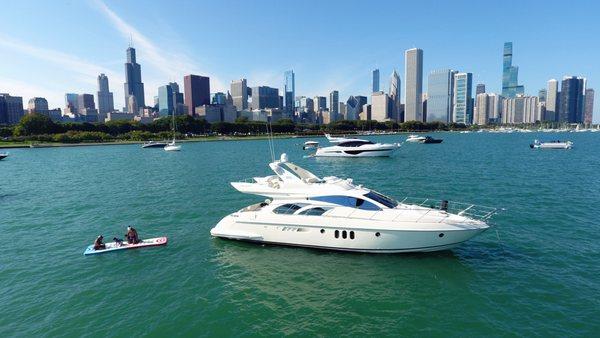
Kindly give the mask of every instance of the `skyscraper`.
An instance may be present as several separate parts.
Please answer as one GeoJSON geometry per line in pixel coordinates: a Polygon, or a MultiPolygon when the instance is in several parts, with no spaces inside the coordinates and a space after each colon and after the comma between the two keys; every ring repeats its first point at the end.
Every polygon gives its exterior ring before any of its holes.
{"type": "Polygon", "coordinates": [[[173,95],[173,91],[171,85],[165,85],[158,88],[158,92],[159,114],[162,116],[167,116],[171,115],[174,111],[175,105],[173,101],[174,96],[173,95]]]}
{"type": "Polygon", "coordinates": [[[547,121],[554,122],[559,120],[558,116],[559,108],[559,98],[558,85],[558,81],[554,79],[550,79],[547,84],[546,107],[546,113],[542,120],[547,121]]]}
{"type": "Polygon", "coordinates": [[[314,108],[316,112],[322,111],[326,109],[327,109],[326,101],[326,97],[322,96],[315,96],[314,99],[314,108]]]}
{"type": "Polygon", "coordinates": [[[70,109],[71,112],[77,112],[78,108],[78,94],[74,93],[66,93],[65,96],[65,107],[70,109]]]}
{"type": "Polygon", "coordinates": [[[295,99],[295,75],[292,69],[284,72],[284,109],[289,118],[290,117],[293,116],[294,111],[295,99]]]}
{"type": "Polygon", "coordinates": [[[422,111],[423,109],[422,98],[422,83],[423,61],[423,50],[416,48],[405,51],[405,121],[423,121],[422,111]]]}
{"type": "Polygon", "coordinates": [[[231,90],[231,94],[233,99],[233,104],[236,108],[236,110],[240,111],[244,110],[248,108],[248,96],[247,79],[241,79],[236,81],[232,81],[230,86],[231,90]]]}
{"type": "Polygon", "coordinates": [[[490,104],[489,95],[485,93],[480,93],[476,95],[476,105],[474,111],[473,120],[473,124],[482,125],[486,125],[489,119],[490,115],[490,104]]]}
{"type": "Polygon", "coordinates": [[[367,102],[367,98],[364,96],[350,96],[346,103],[346,120],[360,120],[360,113],[362,112],[362,108],[367,102]]]}
{"type": "Polygon", "coordinates": [[[401,101],[401,82],[400,78],[395,69],[394,69],[390,79],[390,83],[389,94],[392,105],[389,113],[391,119],[396,121],[400,121],[399,113],[401,101]]]}
{"type": "Polygon", "coordinates": [[[453,117],[452,122],[466,124],[470,124],[472,119],[472,73],[456,73],[454,76],[453,110],[453,117]]]}
{"type": "Polygon", "coordinates": [[[476,85],[476,96],[478,95],[486,92],[486,89],[485,84],[481,84],[481,83],[476,85]]]}
{"type": "Polygon", "coordinates": [[[329,99],[329,109],[331,113],[331,116],[333,120],[334,121],[339,119],[339,113],[340,115],[339,108],[339,93],[337,90],[333,90],[335,91],[330,92],[329,99]]]}
{"type": "Polygon", "coordinates": [[[17,124],[23,116],[24,114],[22,97],[16,96],[12,96],[6,93],[0,93],[0,123],[5,124],[17,124]]]}
{"type": "Polygon", "coordinates": [[[210,82],[209,77],[194,75],[191,74],[184,76],[184,88],[185,104],[188,110],[188,115],[194,116],[196,107],[210,104],[210,82]]]}
{"type": "Polygon", "coordinates": [[[430,73],[428,77],[428,87],[427,118],[427,122],[434,122],[434,121],[446,123],[451,122],[453,117],[453,108],[454,76],[457,72],[449,69],[445,69],[441,70],[435,70],[430,73]]]}
{"type": "Polygon", "coordinates": [[[279,89],[266,86],[259,86],[257,87],[253,87],[251,91],[252,95],[251,94],[252,100],[250,106],[251,109],[256,110],[254,109],[279,108],[279,89]]]}
{"type": "Polygon", "coordinates": [[[390,113],[389,111],[390,105],[390,100],[389,95],[382,91],[372,93],[371,102],[371,119],[380,122],[388,121],[390,113]]]}
{"type": "Polygon", "coordinates": [[[98,110],[100,114],[106,114],[110,112],[114,111],[113,93],[110,92],[109,89],[108,77],[103,73],[98,76],[97,82],[98,80],[98,90],[97,94],[98,104],[98,110]]]}
{"type": "Polygon", "coordinates": [[[584,107],[585,79],[580,77],[570,76],[565,76],[561,83],[560,107],[559,118],[559,122],[578,123],[584,123],[584,107]]]}
{"type": "Polygon", "coordinates": [[[512,42],[507,42],[504,44],[503,57],[503,66],[502,89],[502,96],[508,98],[514,98],[518,94],[524,94],[524,87],[518,84],[518,66],[512,66],[512,54],[513,47],[512,42]]]}
{"type": "Polygon", "coordinates": [[[547,89],[543,88],[538,91],[538,93],[539,101],[545,103],[546,101],[547,93],[547,89]]]}
{"type": "Polygon", "coordinates": [[[46,99],[42,97],[34,97],[28,101],[28,113],[37,113],[47,115],[49,110],[48,103],[46,99]]]}
{"type": "MultiPolygon", "coordinates": [[[[144,90],[144,85],[141,78],[141,69],[140,65],[136,61],[136,53],[134,48],[130,47],[127,50],[127,61],[125,64],[125,71],[126,81],[124,85],[125,97],[125,101],[128,102],[128,96],[134,96],[136,100],[137,107],[145,107],[144,90]]],[[[128,112],[131,113],[138,113],[136,112],[128,112]]]]}
{"type": "Polygon", "coordinates": [[[380,74],[379,69],[375,69],[372,73],[372,92],[378,92],[380,89],[380,74]]]}
{"type": "Polygon", "coordinates": [[[589,125],[593,123],[593,111],[594,99],[595,91],[590,88],[585,90],[585,110],[584,123],[589,125]]]}

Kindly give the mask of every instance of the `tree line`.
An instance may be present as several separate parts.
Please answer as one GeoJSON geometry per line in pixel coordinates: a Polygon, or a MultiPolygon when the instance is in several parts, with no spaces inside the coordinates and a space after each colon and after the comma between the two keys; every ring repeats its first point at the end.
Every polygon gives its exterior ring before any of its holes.
{"type": "MultiPolygon", "coordinates": [[[[47,116],[33,113],[25,115],[17,125],[0,127],[0,135],[4,140],[17,141],[33,141],[70,143],[85,142],[103,142],[117,140],[143,141],[153,139],[165,139],[171,137],[171,119],[167,117],[157,119],[147,124],[126,120],[111,121],[104,123],[58,123],[53,121],[47,116]]],[[[390,121],[386,122],[368,121],[336,121],[326,125],[296,123],[288,119],[282,119],[269,125],[265,122],[249,121],[245,118],[238,118],[235,123],[223,122],[210,123],[203,119],[186,115],[176,116],[177,137],[182,138],[198,136],[223,135],[258,135],[267,133],[270,129],[277,134],[314,134],[326,132],[356,132],[373,130],[386,131],[423,131],[463,129],[467,126],[460,124],[446,124],[439,122],[426,123],[415,121],[400,123],[390,121]]]]}

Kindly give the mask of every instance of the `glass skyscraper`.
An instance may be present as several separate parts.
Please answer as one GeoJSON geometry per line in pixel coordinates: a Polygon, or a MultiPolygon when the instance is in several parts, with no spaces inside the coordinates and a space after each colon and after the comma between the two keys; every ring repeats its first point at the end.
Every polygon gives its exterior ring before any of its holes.
{"type": "Polygon", "coordinates": [[[378,92],[380,89],[380,74],[379,69],[375,69],[372,73],[372,92],[378,92]]]}
{"type": "Polygon", "coordinates": [[[506,98],[513,98],[517,96],[517,94],[524,94],[524,88],[522,85],[518,85],[518,67],[512,65],[512,53],[513,47],[512,42],[507,42],[504,44],[503,57],[503,66],[502,89],[502,96],[506,98]]]}
{"type": "Polygon", "coordinates": [[[435,70],[430,73],[428,77],[428,93],[427,106],[427,122],[435,122],[433,121],[448,123],[452,121],[453,113],[453,109],[454,75],[458,72],[448,69],[442,70],[435,70]]]}
{"type": "Polygon", "coordinates": [[[453,120],[452,121],[456,123],[470,124],[472,117],[472,73],[456,73],[454,76],[453,120]]]}
{"type": "Polygon", "coordinates": [[[285,112],[289,115],[287,116],[292,116],[294,111],[295,97],[295,75],[292,69],[284,72],[284,104],[285,112]]]}
{"type": "Polygon", "coordinates": [[[108,77],[103,73],[98,76],[98,90],[97,94],[98,102],[98,109],[100,114],[105,114],[114,111],[113,93],[110,92],[109,89],[108,77]]]}
{"type": "Polygon", "coordinates": [[[565,76],[561,83],[559,122],[578,123],[584,123],[584,104],[585,106],[584,97],[586,86],[586,80],[587,79],[573,76],[565,76]]]}

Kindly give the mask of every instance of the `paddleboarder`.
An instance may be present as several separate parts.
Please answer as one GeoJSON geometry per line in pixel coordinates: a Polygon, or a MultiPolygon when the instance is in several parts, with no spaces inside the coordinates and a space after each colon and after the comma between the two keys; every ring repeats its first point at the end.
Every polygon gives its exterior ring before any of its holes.
{"type": "Polygon", "coordinates": [[[94,250],[102,250],[107,248],[103,242],[103,236],[101,235],[99,235],[94,242],[94,250]]]}
{"type": "Polygon", "coordinates": [[[124,236],[126,237],[129,244],[136,244],[140,242],[137,231],[133,228],[133,227],[129,226],[127,228],[127,234],[124,236]]]}

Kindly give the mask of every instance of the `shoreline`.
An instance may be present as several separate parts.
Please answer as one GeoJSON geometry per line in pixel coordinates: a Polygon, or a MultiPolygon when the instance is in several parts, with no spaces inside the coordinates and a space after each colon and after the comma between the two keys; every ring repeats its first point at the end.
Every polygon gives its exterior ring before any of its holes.
{"type": "MultiPolygon", "coordinates": [[[[46,143],[33,143],[29,141],[28,143],[23,143],[3,144],[0,140],[0,149],[17,149],[30,148],[34,149],[39,148],[74,147],[89,146],[120,145],[140,145],[148,141],[125,141],[103,142],[92,142],[70,143],[56,143],[52,142],[46,143]]],[[[263,136],[215,136],[177,140],[177,141],[182,143],[205,142],[228,141],[259,140],[269,139],[267,135],[263,136]]],[[[315,135],[274,135],[273,139],[304,138],[315,137],[315,135]]],[[[322,135],[318,135],[317,137],[322,137],[322,135]]],[[[167,142],[171,140],[162,140],[167,142]]]]}

